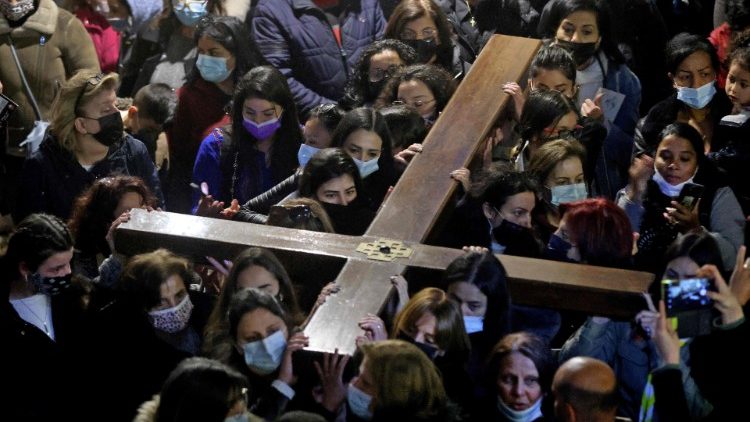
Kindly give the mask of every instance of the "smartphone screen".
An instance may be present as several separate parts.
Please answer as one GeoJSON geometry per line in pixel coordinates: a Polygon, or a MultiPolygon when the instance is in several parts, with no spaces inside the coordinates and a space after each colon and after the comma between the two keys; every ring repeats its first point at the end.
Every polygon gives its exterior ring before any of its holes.
{"type": "Polygon", "coordinates": [[[709,308],[713,306],[713,301],[708,295],[708,291],[712,289],[712,283],[710,279],[706,278],[689,278],[687,279],[667,279],[662,281],[662,296],[664,299],[668,315],[671,316],[681,312],[709,308]]]}
{"type": "Polygon", "coordinates": [[[686,183],[683,187],[680,193],[678,201],[680,204],[691,210],[696,206],[698,201],[701,197],[703,195],[704,187],[703,185],[692,183],[686,183]]]}

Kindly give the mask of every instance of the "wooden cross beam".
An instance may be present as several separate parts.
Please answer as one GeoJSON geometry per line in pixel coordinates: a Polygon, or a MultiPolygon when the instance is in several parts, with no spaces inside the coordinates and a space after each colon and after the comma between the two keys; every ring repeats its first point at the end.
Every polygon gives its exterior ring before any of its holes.
{"type": "MultiPolygon", "coordinates": [[[[309,350],[353,354],[355,337],[362,333],[356,322],[367,313],[379,314],[392,292],[389,276],[403,273],[407,267],[443,269],[463,252],[421,244],[429,235],[454,192],[457,183],[448,176],[451,170],[468,165],[478,147],[510,99],[501,89],[503,82],[526,80],[526,70],[540,43],[536,40],[495,35],[489,42],[428,135],[422,152],[411,163],[364,236],[356,237],[270,227],[177,214],[134,211],[131,221],[121,226],[116,235],[116,249],[127,255],[165,247],[181,254],[196,257],[209,255],[224,258],[231,257],[247,246],[263,246],[275,251],[343,262],[343,267],[336,280],[341,288],[314,315],[305,329],[310,338],[309,350]],[[360,243],[372,243],[380,238],[399,240],[414,250],[410,258],[398,258],[392,262],[372,261],[356,250],[360,243]]],[[[506,256],[499,256],[509,275],[511,293],[515,302],[562,309],[571,309],[618,317],[632,317],[644,304],[641,293],[646,291],[653,277],[649,274],[506,256]]]]}

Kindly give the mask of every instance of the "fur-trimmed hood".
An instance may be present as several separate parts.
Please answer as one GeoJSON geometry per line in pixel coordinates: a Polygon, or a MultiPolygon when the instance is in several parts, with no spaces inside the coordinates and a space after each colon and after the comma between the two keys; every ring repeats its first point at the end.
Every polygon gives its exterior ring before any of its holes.
{"type": "Polygon", "coordinates": [[[160,395],[155,395],[152,399],[143,403],[138,409],[136,416],[132,422],[156,422],[156,415],[159,407],[160,399],[160,395]]]}

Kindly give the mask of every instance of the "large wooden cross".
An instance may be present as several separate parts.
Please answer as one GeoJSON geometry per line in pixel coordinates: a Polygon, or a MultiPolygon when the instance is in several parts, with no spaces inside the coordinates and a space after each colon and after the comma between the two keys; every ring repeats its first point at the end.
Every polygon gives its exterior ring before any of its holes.
{"type": "MultiPolygon", "coordinates": [[[[344,263],[336,281],[340,288],[312,317],[305,330],[310,339],[308,350],[352,354],[355,349],[355,338],[363,333],[357,323],[366,313],[379,314],[393,291],[389,276],[403,273],[408,267],[441,270],[463,253],[459,250],[423,245],[440,218],[458,184],[448,176],[451,170],[467,166],[509,100],[500,87],[507,81],[525,81],[527,68],[540,44],[538,40],[495,35],[489,42],[424,141],[423,152],[414,158],[364,236],[358,237],[296,230],[168,213],[151,213],[135,210],[130,222],[122,225],[116,233],[116,249],[125,254],[136,254],[164,246],[179,254],[197,257],[210,256],[230,258],[248,246],[263,246],[283,256],[314,256],[316,262],[326,261],[344,263]],[[362,244],[373,244],[383,238],[399,241],[413,250],[411,256],[388,262],[374,260],[356,249],[362,244]]],[[[631,317],[646,304],[641,296],[653,279],[651,274],[499,255],[508,273],[513,302],[562,309],[570,309],[617,317],[631,317]]],[[[309,273],[316,273],[317,267],[305,269],[309,273]]]]}

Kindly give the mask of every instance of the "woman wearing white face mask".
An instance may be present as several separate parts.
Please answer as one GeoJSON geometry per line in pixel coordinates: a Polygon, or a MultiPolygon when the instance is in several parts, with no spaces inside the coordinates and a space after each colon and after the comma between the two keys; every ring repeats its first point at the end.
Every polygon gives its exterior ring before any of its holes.
{"type": "Polygon", "coordinates": [[[667,247],[680,234],[704,231],[710,232],[718,243],[726,271],[732,268],[737,250],[743,243],[744,217],[736,197],[714,165],[703,154],[704,141],[698,131],[686,123],[673,123],[663,130],[653,158],[647,155],[635,158],[630,170],[631,180],[628,186],[618,193],[618,205],[626,211],[635,231],[640,233],[636,263],[640,269],[658,272],[657,260],[662,256],[667,247]],[[691,207],[679,202],[682,191],[688,183],[703,185],[703,192],[698,203],[691,207]]]}
{"type": "Polygon", "coordinates": [[[301,332],[293,333],[283,309],[273,296],[260,290],[251,288],[238,291],[233,297],[227,314],[229,335],[233,340],[234,348],[226,363],[247,376],[251,386],[248,404],[250,411],[267,420],[273,420],[283,413],[288,403],[296,395],[292,386],[296,378],[293,369],[292,354],[308,345],[308,338],[301,332]]]}
{"type": "Polygon", "coordinates": [[[719,123],[722,117],[732,113],[732,104],[724,90],[716,88],[716,78],[720,67],[720,63],[714,48],[707,39],[698,35],[683,33],[677,35],[668,42],[665,51],[665,60],[668,76],[672,81],[676,93],[656,104],[639,124],[641,137],[636,136],[636,152],[651,151],[661,140],[659,136],[662,130],[668,125],[675,122],[687,123],[696,129],[703,140],[703,146],[697,151],[701,153],[720,150],[727,138],[723,133],[724,129],[719,123]]]}
{"type": "Polygon", "coordinates": [[[542,196],[543,200],[537,208],[534,217],[537,230],[542,241],[546,242],[559,225],[560,219],[558,208],[560,204],[574,202],[588,197],[588,186],[583,166],[586,161],[586,152],[583,146],[576,141],[562,140],[556,140],[542,145],[536,152],[529,164],[528,169],[529,174],[542,186],[542,196]]]}
{"type": "Polygon", "coordinates": [[[507,422],[540,422],[554,419],[549,416],[543,415],[542,403],[545,397],[549,393],[555,364],[548,343],[533,334],[525,332],[517,332],[503,337],[493,350],[486,369],[489,374],[488,390],[496,392],[486,404],[487,417],[492,416],[491,420],[507,422]]]}
{"type": "Polygon", "coordinates": [[[363,191],[358,193],[369,199],[373,210],[377,210],[382,202],[389,187],[396,183],[396,175],[394,167],[394,159],[391,152],[391,144],[390,131],[384,118],[379,112],[368,108],[357,108],[345,114],[332,136],[332,146],[341,148],[353,159],[359,170],[363,183],[363,191]]]}
{"type": "Polygon", "coordinates": [[[124,269],[111,300],[103,295],[92,300],[93,324],[90,340],[91,356],[95,357],[90,372],[95,379],[96,412],[110,411],[115,415],[128,415],[141,403],[149,399],[154,392],[158,391],[172,368],[186,357],[197,355],[200,351],[203,330],[214,301],[206,294],[188,289],[200,278],[192,270],[188,261],[164,249],[152,252],[132,257],[124,269]]]}

